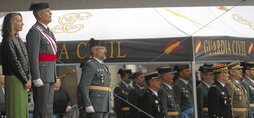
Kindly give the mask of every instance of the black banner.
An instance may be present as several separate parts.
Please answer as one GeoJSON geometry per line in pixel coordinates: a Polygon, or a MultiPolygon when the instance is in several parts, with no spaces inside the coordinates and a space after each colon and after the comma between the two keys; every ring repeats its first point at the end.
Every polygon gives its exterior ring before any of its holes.
{"type": "MultiPolygon", "coordinates": [[[[107,59],[104,61],[113,63],[116,62],[158,62],[181,61],[188,61],[192,60],[192,52],[191,37],[182,37],[180,38],[169,38],[147,39],[136,39],[114,40],[106,40],[107,54],[107,59]]],[[[79,63],[84,61],[90,58],[89,53],[88,42],[86,41],[64,41],[60,42],[57,42],[58,48],[57,56],[60,61],[67,63],[79,63]]]]}
{"type": "Polygon", "coordinates": [[[252,60],[253,62],[254,56],[254,50],[253,45],[254,39],[252,38],[246,38],[228,37],[195,37],[194,39],[194,43],[195,55],[196,61],[203,61],[226,60],[243,60],[241,61],[248,60],[252,60]]]}

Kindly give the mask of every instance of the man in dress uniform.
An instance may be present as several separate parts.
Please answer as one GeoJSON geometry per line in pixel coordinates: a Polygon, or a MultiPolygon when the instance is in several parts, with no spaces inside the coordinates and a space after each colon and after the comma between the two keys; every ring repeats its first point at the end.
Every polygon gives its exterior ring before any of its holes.
{"type": "Polygon", "coordinates": [[[233,62],[228,65],[229,73],[229,78],[228,83],[224,84],[227,86],[225,86],[229,94],[232,99],[232,107],[233,117],[238,118],[247,118],[248,116],[248,108],[247,93],[245,89],[241,83],[242,75],[242,66],[240,66],[240,62],[238,61],[234,61],[236,62],[233,62]]]}
{"type": "Polygon", "coordinates": [[[129,77],[130,73],[131,75],[131,70],[129,69],[119,69],[118,74],[120,74],[121,80],[121,81],[118,86],[114,89],[114,111],[116,112],[117,116],[117,118],[129,118],[129,112],[130,108],[128,103],[125,102],[128,101],[128,94],[131,89],[130,85],[128,84],[132,81],[131,80],[129,77]],[[125,101],[121,100],[121,98],[125,100],[127,101],[125,101]]]}
{"type": "Polygon", "coordinates": [[[200,77],[201,75],[201,81],[199,85],[197,87],[197,99],[198,113],[198,117],[201,118],[206,118],[210,117],[208,115],[208,91],[210,87],[213,82],[214,77],[213,72],[211,67],[209,66],[203,65],[205,66],[200,66],[199,71],[201,72],[200,77]]]}
{"type": "Polygon", "coordinates": [[[156,72],[151,72],[153,73],[148,73],[145,77],[146,85],[147,83],[148,88],[142,97],[141,104],[141,108],[145,113],[142,112],[141,114],[141,118],[151,118],[151,115],[154,118],[164,118],[165,116],[165,115],[161,100],[161,96],[158,92],[159,88],[160,88],[161,80],[159,78],[159,74],[156,72]]]}
{"type": "Polygon", "coordinates": [[[209,88],[208,93],[208,110],[209,118],[232,118],[231,103],[230,96],[226,88],[225,89],[225,84],[228,80],[228,75],[229,77],[228,71],[227,64],[217,64],[219,65],[212,66],[215,80],[211,87],[209,88]]]}
{"type": "Polygon", "coordinates": [[[105,45],[106,44],[101,41],[95,40],[92,37],[89,43],[90,51],[92,58],[85,63],[82,67],[82,73],[81,78],[79,84],[79,89],[82,101],[83,101],[83,107],[89,118],[108,118],[109,116],[109,111],[111,110],[110,101],[110,92],[111,94],[110,81],[109,71],[108,69],[104,64],[103,60],[106,59],[106,53],[107,51],[105,45]]]}
{"type": "Polygon", "coordinates": [[[253,118],[254,116],[254,63],[243,62],[245,63],[243,63],[244,69],[243,67],[244,78],[242,79],[242,83],[247,92],[248,98],[249,107],[248,118],[253,118]]]}
{"type": "Polygon", "coordinates": [[[28,33],[26,37],[27,47],[27,49],[29,57],[31,72],[33,84],[33,92],[34,98],[33,96],[35,106],[34,107],[33,118],[52,118],[53,112],[53,99],[54,93],[53,86],[55,82],[56,74],[56,55],[57,49],[56,40],[54,34],[49,30],[48,25],[51,21],[51,16],[52,14],[48,3],[32,3],[29,10],[33,10],[33,13],[37,21],[31,28],[28,33]]]}
{"type": "Polygon", "coordinates": [[[142,99],[141,99],[143,94],[145,93],[146,88],[144,84],[144,74],[140,71],[141,72],[136,72],[130,75],[130,78],[134,79],[133,80],[133,85],[132,90],[129,92],[128,97],[129,101],[132,105],[136,105],[134,106],[136,107],[130,106],[130,114],[129,118],[139,118],[140,111],[136,108],[140,108],[140,103],[142,99]]]}
{"type": "Polygon", "coordinates": [[[169,67],[160,67],[162,68],[158,68],[158,72],[160,75],[160,79],[162,80],[161,89],[159,91],[161,92],[162,96],[162,102],[165,112],[167,118],[180,118],[180,108],[177,101],[175,93],[172,87],[174,75],[173,70],[169,67]]]}
{"type": "Polygon", "coordinates": [[[190,82],[191,72],[189,66],[189,65],[185,64],[187,65],[177,65],[176,64],[175,69],[178,73],[178,79],[176,83],[173,86],[174,91],[176,95],[177,101],[178,99],[178,103],[180,106],[181,112],[181,116],[184,117],[189,118],[193,118],[194,116],[193,100],[192,89],[192,84],[190,82]]]}

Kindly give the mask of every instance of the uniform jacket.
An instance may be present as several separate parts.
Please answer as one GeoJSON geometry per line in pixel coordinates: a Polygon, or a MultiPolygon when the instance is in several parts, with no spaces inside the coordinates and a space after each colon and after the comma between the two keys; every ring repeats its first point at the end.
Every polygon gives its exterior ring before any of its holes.
{"type": "Polygon", "coordinates": [[[249,118],[253,118],[253,115],[251,114],[254,114],[254,83],[247,78],[245,76],[242,80],[242,83],[247,92],[249,107],[250,107],[249,114],[249,118]]]}
{"type": "Polygon", "coordinates": [[[26,81],[31,79],[28,56],[26,47],[22,40],[18,37],[19,38],[13,37],[3,38],[1,45],[1,57],[3,68],[3,74],[6,75],[15,75],[24,85],[26,82],[26,81]]]}
{"type": "MultiPolygon", "coordinates": [[[[169,88],[168,86],[163,83],[162,82],[160,91],[162,95],[162,102],[166,115],[166,117],[167,115],[168,117],[167,112],[180,112],[178,113],[182,112],[180,110],[180,108],[178,104],[174,90],[169,88]]],[[[180,115],[179,113],[179,116],[168,116],[171,118],[180,118],[180,115]]]]}
{"type": "Polygon", "coordinates": [[[197,88],[197,101],[198,113],[198,117],[201,118],[207,118],[208,116],[208,111],[205,110],[204,112],[203,108],[207,108],[206,109],[208,108],[208,92],[209,88],[208,87],[204,82],[199,82],[201,83],[197,86],[196,90],[197,88]]]}
{"type": "Polygon", "coordinates": [[[183,111],[189,108],[193,107],[193,103],[192,88],[185,84],[183,81],[179,80],[178,80],[173,87],[175,93],[176,95],[177,100],[178,98],[178,103],[180,106],[181,111],[183,111]]]}
{"type": "Polygon", "coordinates": [[[216,80],[209,89],[208,94],[208,108],[209,118],[222,118],[220,117],[227,118],[232,118],[231,103],[230,96],[226,88],[224,87],[216,80]]]}
{"type": "Polygon", "coordinates": [[[242,111],[240,112],[236,110],[233,109],[238,108],[244,108],[248,109],[247,94],[246,90],[245,89],[242,85],[243,84],[237,83],[233,79],[229,79],[228,82],[227,84],[226,82],[226,86],[225,86],[230,96],[232,101],[231,100],[232,104],[233,112],[234,117],[239,118],[247,118],[248,116],[248,111],[242,112],[242,111]]]}
{"type": "MultiPolygon", "coordinates": [[[[135,84],[134,83],[133,88],[129,93],[128,96],[129,102],[139,108],[140,108],[140,104],[142,100],[142,96],[145,92],[145,88],[142,89],[135,84]]],[[[130,107],[130,118],[139,118],[139,112],[140,114],[139,110],[138,110],[135,108],[131,106],[130,107]]]]}
{"type": "MultiPolygon", "coordinates": [[[[123,108],[129,108],[130,106],[129,104],[115,96],[114,97],[114,110],[116,111],[117,115],[118,118],[121,118],[130,117],[126,115],[129,115],[129,113],[122,113],[125,112],[129,112],[129,110],[127,109],[124,110],[123,108]]],[[[123,82],[121,82],[118,87],[117,86],[114,90],[114,94],[115,94],[127,101],[129,101],[128,98],[129,91],[131,90],[131,87],[127,87],[123,82]]]]}
{"type": "Polygon", "coordinates": [[[36,27],[38,26],[55,41],[56,41],[54,34],[52,32],[47,30],[41,23],[37,22],[31,27],[26,37],[27,46],[29,58],[31,66],[30,65],[31,69],[32,79],[35,80],[40,78],[43,82],[55,82],[56,72],[56,66],[55,68],[56,62],[54,61],[39,61],[39,54],[54,54],[54,53],[49,41],[46,38],[36,27]]]}
{"type": "MultiPolygon", "coordinates": [[[[141,109],[155,118],[164,118],[164,110],[162,106],[161,100],[161,96],[159,93],[157,97],[149,88],[148,88],[142,97],[141,104],[141,109]]],[[[141,118],[150,118],[150,117],[143,113],[141,113],[141,118]]]]}
{"type": "Polygon", "coordinates": [[[96,59],[92,58],[86,62],[82,68],[82,73],[81,78],[79,83],[79,87],[81,96],[84,106],[84,107],[93,106],[95,112],[108,112],[110,107],[110,93],[109,91],[99,90],[90,89],[91,86],[97,86],[106,87],[110,87],[110,82],[109,71],[106,67],[106,66],[98,62],[96,59]]]}

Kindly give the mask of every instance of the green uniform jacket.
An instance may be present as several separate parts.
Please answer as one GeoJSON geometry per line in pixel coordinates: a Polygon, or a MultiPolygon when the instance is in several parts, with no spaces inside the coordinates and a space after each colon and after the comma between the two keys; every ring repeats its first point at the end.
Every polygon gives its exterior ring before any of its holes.
{"type": "Polygon", "coordinates": [[[92,58],[93,59],[88,60],[82,68],[82,73],[81,78],[79,84],[80,93],[82,98],[83,104],[84,107],[93,106],[95,112],[108,112],[110,107],[110,92],[108,91],[92,89],[90,89],[91,86],[110,87],[110,80],[109,71],[106,67],[106,66],[98,62],[96,59],[92,58]]]}

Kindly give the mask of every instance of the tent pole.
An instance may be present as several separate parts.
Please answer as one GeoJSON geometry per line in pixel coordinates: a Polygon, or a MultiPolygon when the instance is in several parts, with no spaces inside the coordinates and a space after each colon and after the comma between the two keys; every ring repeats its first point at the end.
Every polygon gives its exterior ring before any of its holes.
{"type": "Polygon", "coordinates": [[[192,69],[191,67],[192,76],[192,80],[193,92],[193,101],[194,99],[193,103],[194,102],[193,106],[194,104],[193,108],[194,106],[194,112],[195,118],[198,118],[197,109],[197,99],[196,84],[196,78],[197,80],[196,75],[195,70],[196,72],[195,65],[195,49],[194,40],[193,36],[191,36],[192,42],[192,53],[193,59],[191,65],[192,69]]]}
{"type": "Polygon", "coordinates": [[[191,64],[192,70],[191,68],[192,74],[192,79],[193,91],[193,95],[194,105],[193,103],[194,107],[194,112],[195,118],[198,118],[197,111],[197,99],[196,84],[196,80],[195,65],[195,61],[192,61],[192,66],[191,64]]]}

